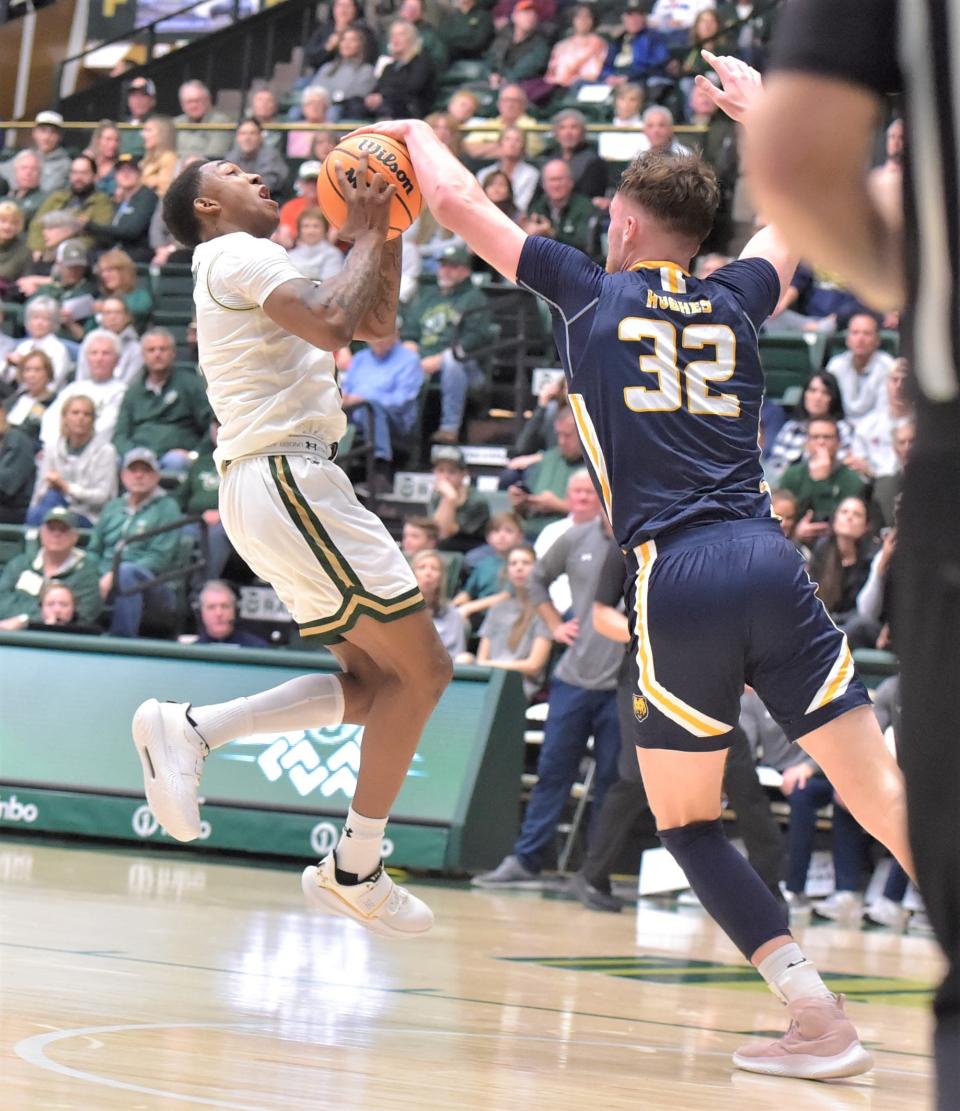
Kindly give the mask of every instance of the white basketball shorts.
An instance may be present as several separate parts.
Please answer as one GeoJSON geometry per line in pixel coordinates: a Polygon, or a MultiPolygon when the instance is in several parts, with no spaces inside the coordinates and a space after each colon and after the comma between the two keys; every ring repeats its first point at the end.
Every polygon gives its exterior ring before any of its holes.
{"type": "Polygon", "coordinates": [[[363,614],[381,621],[392,621],[425,606],[410,566],[380,520],[359,503],[346,475],[335,463],[318,454],[271,454],[245,457],[228,464],[220,489],[220,516],[230,542],[252,570],[271,584],[299,626],[301,635],[323,643],[336,643],[363,614]]]}

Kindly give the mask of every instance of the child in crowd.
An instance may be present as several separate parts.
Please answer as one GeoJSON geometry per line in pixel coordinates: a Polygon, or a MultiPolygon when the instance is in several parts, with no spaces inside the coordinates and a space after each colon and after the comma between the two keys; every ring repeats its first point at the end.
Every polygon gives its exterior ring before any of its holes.
{"type": "Polygon", "coordinates": [[[442,556],[436,550],[424,550],[416,553],[411,560],[411,566],[441,641],[452,659],[456,661],[464,657],[466,645],[466,632],[464,622],[457,610],[448,601],[445,583],[446,569],[442,556]]]}
{"type": "Polygon", "coordinates": [[[509,511],[492,516],[487,524],[485,549],[490,551],[475,562],[462,589],[454,596],[452,604],[458,608],[462,617],[466,618],[489,609],[492,604],[504,597],[506,558],[509,551],[523,542],[522,523],[516,515],[509,511]]]}
{"type": "Polygon", "coordinates": [[[439,537],[439,532],[436,524],[431,518],[422,516],[411,516],[404,520],[402,532],[401,549],[409,562],[418,552],[436,549],[439,537]]]}
{"type": "Polygon", "coordinates": [[[488,503],[468,481],[468,474],[464,454],[455,446],[438,446],[433,449],[432,459],[435,487],[428,504],[428,511],[438,528],[440,538],[438,546],[441,550],[464,552],[481,545],[490,514],[488,503]]]}

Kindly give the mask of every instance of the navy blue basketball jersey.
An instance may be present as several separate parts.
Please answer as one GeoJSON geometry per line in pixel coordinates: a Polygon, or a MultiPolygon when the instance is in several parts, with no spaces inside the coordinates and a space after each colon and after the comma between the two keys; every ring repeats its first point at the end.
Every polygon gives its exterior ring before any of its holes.
{"type": "Polygon", "coordinates": [[[780,294],[778,275],[770,262],[758,258],[734,262],[701,281],[672,262],[643,261],[627,271],[608,274],[579,251],[544,237],[530,236],[524,244],[518,268],[518,283],[546,300],[554,318],[554,333],[567,378],[570,401],[591,472],[621,548],[627,549],[686,525],[769,516],[772,510],[760,462],[758,431],[764,385],[756,331],[776,305],[780,294]]]}

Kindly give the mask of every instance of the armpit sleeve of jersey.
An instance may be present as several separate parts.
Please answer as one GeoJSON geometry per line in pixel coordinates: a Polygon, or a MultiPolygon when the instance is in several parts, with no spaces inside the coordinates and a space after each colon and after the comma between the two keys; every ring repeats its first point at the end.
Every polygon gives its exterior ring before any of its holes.
{"type": "Polygon", "coordinates": [[[302,276],[290,262],[286,252],[280,245],[266,240],[250,239],[254,249],[248,249],[248,245],[230,246],[211,263],[208,272],[209,293],[218,304],[229,309],[248,309],[262,305],[275,289],[289,280],[304,280],[302,276]]]}
{"type": "Polygon", "coordinates": [[[775,308],[781,296],[779,278],[773,265],[764,258],[754,257],[735,261],[714,272],[705,284],[715,283],[732,292],[757,330],[775,308]]]}
{"type": "Polygon", "coordinates": [[[543,236],[529,236],[523,246],[517,270],[517,283],[543,298],[553,313],[564,325],[567,336],[567,350],[560,353],[568,362],[568,371],[574,373],[582,352],[582,339],[586,336],[592,316],[590,310],[598,299],[604,276],[603,269],[578,250],[543,236]]]}
{"type": "MultiPolygon", "coordinates": [[[[898,0],[789,0],[780,14],[775,34],[770,70],[797,71],[851,81],[882,95],[899,91],[902,87],[896,48],[898,0]]],[[[928,0],[899,0],[908,3],[926,3],[928,0]]]]}

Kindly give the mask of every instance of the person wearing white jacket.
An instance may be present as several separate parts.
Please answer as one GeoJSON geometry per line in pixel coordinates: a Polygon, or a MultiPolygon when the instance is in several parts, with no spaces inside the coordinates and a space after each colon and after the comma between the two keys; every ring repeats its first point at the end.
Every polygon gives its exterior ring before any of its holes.
{"type": "Polygon", "coordinates": [[[86,359],[91,373],[88,379],[71,383],[63,388],[45,414],[41,424],[41,441],[45,448],[56,441],[60,434],[61,413],[67,401],[77,395],[84,395],[92,399],[96,408],[95,437],[100,440],[112,440],[127,383],[114,376],[123,350],[120,339],[115,333],[102,329],[90,332],[84,342],[86,359]]]}

